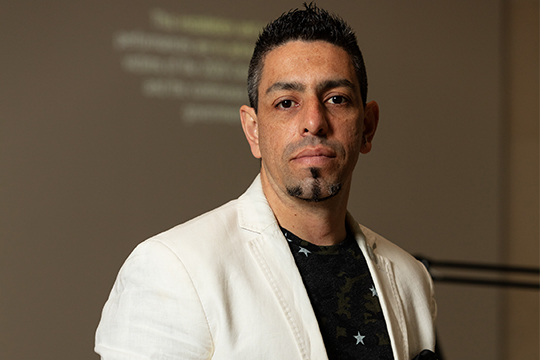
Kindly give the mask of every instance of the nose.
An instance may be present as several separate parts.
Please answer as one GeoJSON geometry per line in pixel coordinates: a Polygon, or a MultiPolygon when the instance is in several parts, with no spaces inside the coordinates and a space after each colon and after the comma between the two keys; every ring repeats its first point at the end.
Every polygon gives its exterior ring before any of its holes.
{"type": "Polygon", "coordinates": [[[324,105],[317,99],[313,99],[305,102],[303,111],[302,116],[302,120],[300,125],[302,134],[305,136],[307,135],[320,136],[325,136],[328,131],[328,123],[327,116],[324,105]]]}

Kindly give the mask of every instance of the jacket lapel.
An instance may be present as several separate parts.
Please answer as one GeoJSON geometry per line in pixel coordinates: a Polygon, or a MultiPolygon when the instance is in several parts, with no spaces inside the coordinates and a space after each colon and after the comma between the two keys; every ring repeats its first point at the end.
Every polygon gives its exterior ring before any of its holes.
{"type": "Polygon", "coordinates": [[[258,176],[253,184],[240,199],[239,210],[240,227],[253,234],[246,237],[249,248],[265,277],[266,281],[271,288],[282,310],[297,344],[301,360],[328,360],[320,330],[308,296],[288,245],[264,196],[258,176]]]}
{"type": "Polygon", "coordinates": [[[384,257],[377,253],[377,239],[373,236],[366,236],[360,225],[348,214],[347,220],[350,227],[354,232],[360,248],[363,252],[376,288],[381,306],[385,319],[392,346],[394,357],[395,360],[407,360],[408,348],[407,334],[404,314],[395,280],[392,261],[384,257]]]}

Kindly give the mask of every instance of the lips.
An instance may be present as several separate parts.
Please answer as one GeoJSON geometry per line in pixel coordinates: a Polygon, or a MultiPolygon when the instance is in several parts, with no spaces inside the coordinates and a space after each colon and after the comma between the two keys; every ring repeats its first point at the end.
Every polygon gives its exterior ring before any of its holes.
{"type": "Polygon", "coordinates": [[[305,157],[318,157],[316,156],[332,157],[332,158],[336,156],[334,151],[328,148],[324,147],[318,147],[316,148],[311,148],[305,149],[301,151],[295,156],[294,155],[294,159],[297,159],[305,157]]]}

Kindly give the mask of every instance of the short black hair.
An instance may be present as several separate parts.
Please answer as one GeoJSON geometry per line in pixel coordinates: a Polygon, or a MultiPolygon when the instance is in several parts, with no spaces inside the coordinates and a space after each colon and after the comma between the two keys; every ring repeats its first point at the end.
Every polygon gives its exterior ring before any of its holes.
{"type": "Polygon", "coordinates": [[[304,3],[305,10],[294,9],[284,14],[264,27],[258,38],[250,63],[248,73],[248,95],[251,107],[257,111],[258,105],[258,90],[266,54],[272,50],[291,41],[324,41],[342,48],[350,55],[360,86],[361,95],[364,107],[367,100],[367,76],[363,57],[358,45],[356,36],[353,30],[342,18],[323,9],[319,8],[313,3],[308,4],[304,3]]]}

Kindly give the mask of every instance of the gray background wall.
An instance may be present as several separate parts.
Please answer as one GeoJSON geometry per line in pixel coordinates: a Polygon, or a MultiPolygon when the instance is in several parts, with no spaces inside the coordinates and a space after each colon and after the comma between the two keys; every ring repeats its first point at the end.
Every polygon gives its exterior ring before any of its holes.
{"type": "MultiPolygon", "coordinates": [[[[239,196],[258,172],[258,162],[252,158],[238,122],[209,118],[187,121],[186,110],[190,105],[233,107],[242,103],[237,99],[210,99],[210,95],[149,95],[144,85],[149,78],[171,79],[168,74],[129,70],[124,63],[128,54],[162,56],[151,49],[118,47],[118,33],[134,31],[201,40],[253,42],[248,38],[157,28],[148,16],[157,8],[179,15],[205,15],[236,22],[252,20],[262,24],[300,3],[237,0],[224,3],[200,2],[96,0],[92,2],[36,1],[5,2],[0,13],[1,68],[0,95],[0,350],[5,359],[97,359],[92,351],[94,330],[118,269],[133,247],[144,239],[239,196]]],[[[366,60],[370,85],[368,98],[379,102],[382,116],[372,153],[359,159],[349,208],[357,219],[412,253],[438,259],[538,266],[538,1],[520,0],[353,2],[324,0],[317,4],[341,15],[355,28],[366,60]]],[[[538,359],[538,292],[436,283],[439,308],[439,338],[447,359],[538,359]]],[[[201,75],[181,81],[204,84],[210,79],[201,75]]],[[[241,65],[246,59],[225,57],[223,61],[241,65]]],[[[244,83],[225,79],[235,89],[244,83]]],[[[193,56],[200,61],[224,56],[204,57],[193,56]]]]}

